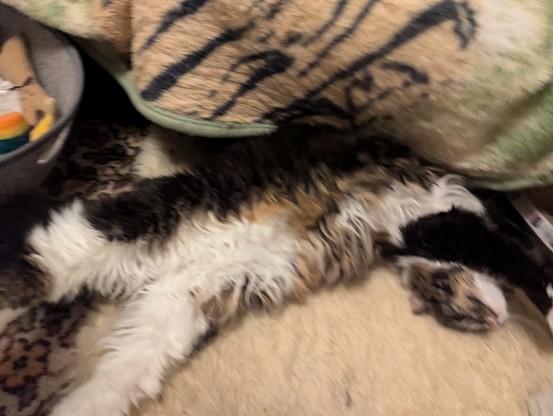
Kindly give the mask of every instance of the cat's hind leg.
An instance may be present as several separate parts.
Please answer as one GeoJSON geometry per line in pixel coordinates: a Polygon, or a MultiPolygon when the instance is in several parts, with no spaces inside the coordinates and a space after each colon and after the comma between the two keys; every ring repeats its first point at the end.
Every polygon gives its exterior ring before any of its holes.
{"type": "MultiPolygon", "coordinates": [[[[109,296],[129,294],[157,274],[158,265],[152,263],[150,252],[151,244],[162,241],[172,234],[182,219],[195,207],[218,194],[206,179],[184,174],[178,174],[170,177],[144,180],[136,184],[132,190],[108,199],[97,201],[76,200],[58,209],[51,209],[41,201],[34,201],[33,197],[15,198],[0,203],[0,307],[7,306],[13,309],[27,304],[32,300],[44,300],[52,302],[73,298],[84,288],[109,296]]],[[[237,184],[232,191],[241,195],[242,186],[237,184]]]]}
{"type": "Polygon", "coordinates": [[[84,289],[110,297],[132,293],[152,277],[157,269],[148,253],[148,244],[137,242],[128,243],[111,241],[90,223],[85,214],[87,202],[78,200],[59,209],[42,209],[39,216],[28,202],[22,205],[16,200],[0,206],[0,331],[10,322],[25,311],[29,307],[41,302],[57,302],[72,299],[84,289]]]}
{"type": "Polygon", "coordinates": [[[170,366],[189,357],[197,344],[208,331],[209,327],[208,322],[193,291],[177,286],[174,280],[168,279],[147,285],[137,296],[129,301],[117,320],[111,333],[100,344],[105,350],[90,379],[67,396],[53,409],[52,416],[94,416],[101,415],[120,416],[125,414],[144,397],[154,397],[160,392],[163,379],[170,366]]]}

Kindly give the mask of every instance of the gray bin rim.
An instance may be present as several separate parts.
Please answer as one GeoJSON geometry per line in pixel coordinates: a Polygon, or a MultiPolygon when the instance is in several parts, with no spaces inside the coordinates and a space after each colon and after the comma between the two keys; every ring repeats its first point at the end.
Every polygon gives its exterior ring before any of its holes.
{"type": "Polygon", "coordinates": [[[57,38],[61,44],[69,47],[67,52],[69,53],[72,59],[72,63],[75,67],[76,94],[72,98],[70,102],[70,110],[66,112],[60,118],[56,119],[54,124],[43,136],[34,142],[30,142],[4,155],[0,155],[0,167],[22,157],[35,150],[43,144],[43,142],[49,139],[53,136],[58,136],[77,112],[84,88],[84,70],[82,62],[76,47],[69,41],[67,37],[56,30],[37,22],[35,22],[57,38]]]}

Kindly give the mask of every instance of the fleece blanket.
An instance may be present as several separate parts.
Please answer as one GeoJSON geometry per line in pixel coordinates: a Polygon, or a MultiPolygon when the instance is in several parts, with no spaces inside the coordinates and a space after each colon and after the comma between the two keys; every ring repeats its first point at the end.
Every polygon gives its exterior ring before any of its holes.
{"type": "Polygon", "coordinates": [[[109,70],[125,88],[137,109],[154,122],[175,130],[201,136],[234,137],[269,133],[283,125],[297,122],[326,124],[392,136],[401,140],[424,157],[470,177],[480,185],[500,189],[509,189],[553,183],[553,3],[549,0],[140,0],[0,0],[33,18],[78,37],[86,50],[109,70]]]}

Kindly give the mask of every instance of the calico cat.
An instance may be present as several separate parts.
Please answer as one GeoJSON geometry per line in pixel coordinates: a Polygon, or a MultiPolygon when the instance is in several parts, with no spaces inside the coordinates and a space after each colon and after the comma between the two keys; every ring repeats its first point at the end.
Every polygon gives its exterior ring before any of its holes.
{"type": "Polygon", "coordinates": [[[124,415],[143,398],[157,396],[168,368],[187,359],[206,335],[251,307],[273,308],[317,289],[359,277],[374,263],[386,260],[401,268],[415,311],[429,310],[443,324],[462,330],[487,330],[501,325],[509,317],[501,286],[506,281],[536,288],[534,299],[546,313],[551,306],[538,266],[495,230],[482,203],[455,176],[450,176],[385,141],[358,138],[347,134],[306,135],[300,132],[233,142],[212,152],[210,158],[194,167],[192,172],[139,181],[131,191],[100,201],[77,201],[49,210],[43,203],[31,204],[15,197],[0,209],[0,285],[1,319],[7,322],[38,301],[56,302],[72,299],[84,290],[124,299],[126,305],[109,335],[102,342],[105,352],[90,379],[55,406],[53,416],[124,415]],[[486,250],[520,262],[516,269],[501,268],[486,259],[486,250]]]}

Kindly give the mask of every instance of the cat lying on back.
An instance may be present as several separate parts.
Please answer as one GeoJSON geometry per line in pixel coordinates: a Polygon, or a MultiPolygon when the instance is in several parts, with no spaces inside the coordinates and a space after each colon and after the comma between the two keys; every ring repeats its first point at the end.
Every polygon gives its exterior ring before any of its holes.
{"type": "Polygon", "coordinates": [[[251,307],[271,308],[302,297],[320,287],[356,278],[377,261],[388,260],[401,269],[415,312],[429,311],[442,323],[455,329],[481,331],[501,326],[509,315],[501,287],[506,283],[522,286],[545,314],[552,307],[540,266],[495,228],[480,200],[465,188],[457,178],[449,176],[415,158],[372,139],[360,140],[344,134],[311,137],[285,134],[281,138],[270,137],[238,141],[214,151],[212,156],[189,172],[137,182],[132,191],[102,201],[75,201],[58,209],[47,210],[13,199],[1,208],[0,284],[1,320],[9,321],[36,302],[70,300],[84,290],[125,299],[126,305],[110,334],[101,342],[106,351],[90,379],[61,401],[51,413],[56,416],[124,415],[144,397],[156,397],[170,367],[186,359],[208,333],[251,307]]]}

